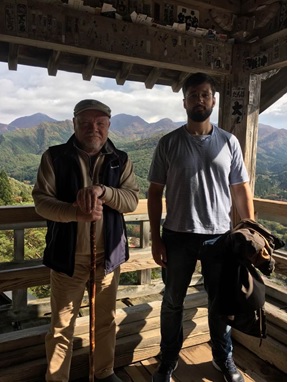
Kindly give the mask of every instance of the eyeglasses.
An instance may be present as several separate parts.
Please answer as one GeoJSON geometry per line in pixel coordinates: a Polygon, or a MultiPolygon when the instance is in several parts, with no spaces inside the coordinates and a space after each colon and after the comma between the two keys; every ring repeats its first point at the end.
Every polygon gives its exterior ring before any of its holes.
{"type": "Polygon", "coordinates": [[[198,92],[194,92],[190,94],[185,97],[185,99],[192,99],[190,100],[195,101],[199,99],[200,98],[206,101],[210,99],[212,95],[212,93],[210,92],[204,92],[196,93],[198,92]]]}

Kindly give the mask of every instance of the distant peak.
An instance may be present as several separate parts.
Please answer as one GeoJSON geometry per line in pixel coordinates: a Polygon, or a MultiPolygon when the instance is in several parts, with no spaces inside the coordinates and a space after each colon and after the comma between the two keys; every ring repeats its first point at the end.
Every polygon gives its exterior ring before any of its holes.
{"type": "Polygon", "coordinates": [[[54,119],[45,114],[41,113],[36,113],[34,114],[29,116],[25,116],[18,118],[11,122],[8,126],[8,130],[13,130],[17,128],[28,128],[39,125],[40,124],[44,122],[53,123],[51,122],[56,122],[58,121],[54,119]]]}

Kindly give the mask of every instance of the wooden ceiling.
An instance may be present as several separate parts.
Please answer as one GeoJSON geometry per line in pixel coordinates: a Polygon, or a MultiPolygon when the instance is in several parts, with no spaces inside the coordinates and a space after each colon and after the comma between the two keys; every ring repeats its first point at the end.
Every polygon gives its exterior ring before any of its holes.
{"type": "Polygon", "coordinates": [[[142,81],[149,90],[156,84],[171,86],[174,92],[178,92],[185,78],[191,73],[201,70],[220,78],[233,74],[235,63],[235,52],[241,51],[241,59],[246,70],[263,75],[263,91],[261,97],[262,112],[287,91],[286,14],[286,1],[260,0],[186,0],[181,1],[157,0],[113,0],[104,2],[97,0],[2,0],[0,6],[0,61],[7,63],[9,70],[17,70],[18,65],[24,65],[47,68],[48,75],[55,76],[59,70],[82,74],[83,80],[91,80],[92,76],[114,78],[118,85],[123,85],[127,81],[142,81]]]}

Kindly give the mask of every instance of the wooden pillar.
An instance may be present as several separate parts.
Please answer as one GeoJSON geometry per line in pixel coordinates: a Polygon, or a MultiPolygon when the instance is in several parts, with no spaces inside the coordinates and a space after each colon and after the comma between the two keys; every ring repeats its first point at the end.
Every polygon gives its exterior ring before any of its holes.
{"type": "MultiPolygon", "coordinates": [[[[146,248],[149,246],[150,240],[150,225],[149,221],[141,221],[140,226],[140,248],[146,248]]],[[[140,285],[146,284],[150,284],[151,282],[151,269],[146,269],[138,271],[137,272],[137,283],[140,285]]]]}
{"type": "MultiPolygon", "coordinates": [[[[256,161],[258,130],[258,119],[260,107],[261,81],[261,76],[256,74],[251,74],[245,70],[243,63],[244,54],[238,46],[234,46],[232,75],[225,77],[220,85],[219,126],[235,135],[239,140],[241,147],[245,164],[249,174],[252,193],[254,193],[256,174],[256,161]]],[[[232,221],[235,225],[239,220],[239,215],[238,217],[234,208],[232,221]]]]}
{"type": "MultiPolygon", "coordinates": [[[[12,311],[11,315],[14,322],[15,328],[20,329],[21,327],[18,317],[27,307],[27,289],[18,289],[12,291],[12,311]]],[[[24,229],[14,229],[14,260],[18,262],[24,262],[24,229]]]]}

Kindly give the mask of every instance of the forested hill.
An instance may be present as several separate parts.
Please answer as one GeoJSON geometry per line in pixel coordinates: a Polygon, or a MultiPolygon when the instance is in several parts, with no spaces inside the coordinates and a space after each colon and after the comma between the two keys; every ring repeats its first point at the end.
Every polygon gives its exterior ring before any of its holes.
{"type": "MultiPolygon", "coordinates": [[[[39,114],[28,117],[19,118],[8,125],[0,124],[0,169],[5,171],[7,175],[20,181],[34,184],[38,166],[40,162],[41,155],[49,146],[66,142],[73,132],[73,126],[71,120],[61,121],[56,121],[49,117],[38,113],[39,114]],[[29,117],[31,117],[31,127],[29,127],[29,117]]],[[[148,185],[147,176],[152,155],[160,136],[179,127],[185,122],[174,122],[169,119],[163,119],[155,123],[149,123],[137,116],[119,114],[111,118],[111,124],[109,136],[118,147],[127,151],[135,165],[135,170],[141,190],[141,197],[145,197],[148,185]]],[[[270,126],[260,124],[259,129],[256,172],[257,174],[255,196],[279,200],[286,200],[287,170],[287,130],[274,128],[270,126]]]]}

